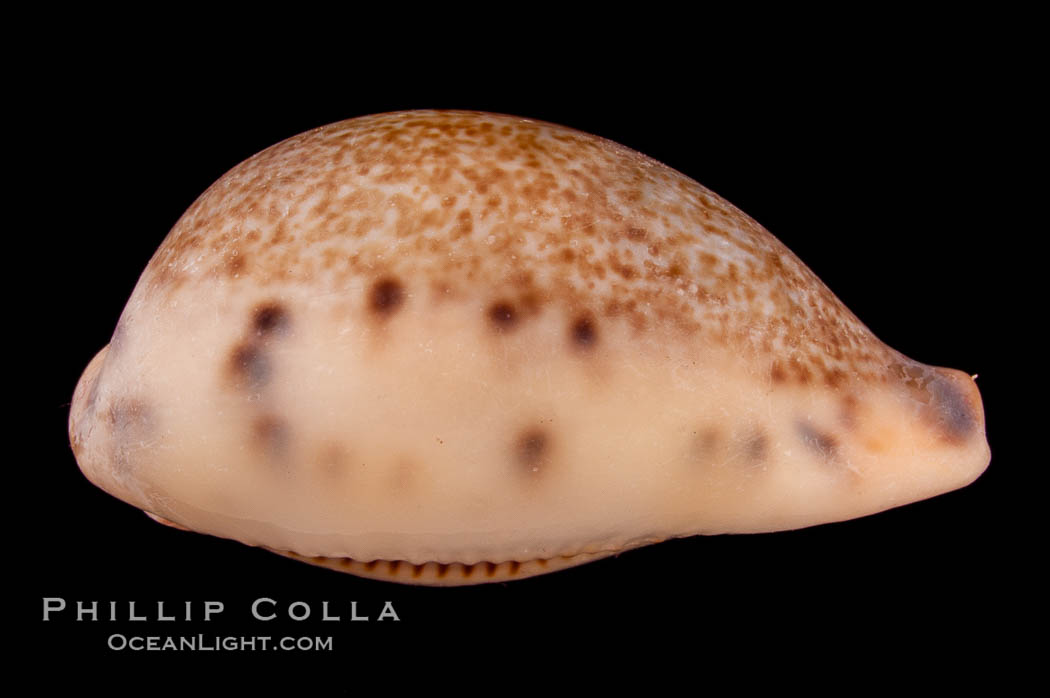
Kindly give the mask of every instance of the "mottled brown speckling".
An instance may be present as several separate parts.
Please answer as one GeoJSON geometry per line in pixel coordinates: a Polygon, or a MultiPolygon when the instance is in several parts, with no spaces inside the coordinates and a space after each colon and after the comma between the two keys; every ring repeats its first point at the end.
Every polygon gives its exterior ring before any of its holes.
{"type": "MultiPolygon", "coordinates": [[[[371,305],[381,314],[393,312],[401,302],[400,280],[457,279],[480,285],[502,285],[507,275],[526,268],[534,273],[514,279],[517,292],[563,308],[591,307],[607,320],[628,320],[641,331],[654,327],[711,335],[769,357],[792,356],[791,370],[771,369],[780,379],[804,381],[842,371],[872,375],[884,370],[889,355],[870,342],[870,333],[789,250],[729,203],[674,170],[609,141],[540,122],[489,115],[432,112],[409,118],[391,113],[333,124],[290,138],[234,168],[189,208],[153,259],[142,281],[151,292],[172,294],[196,276],[225,276],[234,284],[310,283],[336,291],[357,278],[376,285],[371,305]],[[379,226],[393,227],[394,238],[376,235],[379,226]]],[[[434,294],[432,289],[419,283],[414,294],[434,294]]],[[[580,324],[581,345],[592,335],[580,324]]]]}
{"type": "MultiPolygon", "coordinates": [[[[961,372],[918,364],[883,344],[780,242],[738,209],[679,172],[617,144],[560,126],[509,116],[457,111],[419,111],[369,116],[320,127],[269,148],[231,169],[186,210],[147,266],[110,342],[89,364],[74,394],[69,433],[78,463],[90,480],[166,524],[232,538],[332,569],[402,582],[448,585],[521,578],[587,562],[679,535],[782,530],[860,516],[959,487],[977,478],[989,461],[981,401],[973,380],[961,372]]],[[[820,216],[820,193],[807,204],[820,216]]]]}

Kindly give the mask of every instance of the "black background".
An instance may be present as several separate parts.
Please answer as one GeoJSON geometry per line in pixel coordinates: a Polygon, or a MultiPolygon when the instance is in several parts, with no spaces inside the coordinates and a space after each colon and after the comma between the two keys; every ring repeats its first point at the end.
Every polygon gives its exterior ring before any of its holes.
{"type": "Polygon", "coordinates": [[[767,52],[722,49],[691,55],[618,50],[512,64],[497,44],[451,56],[422,52],[389,69],[360,51],[324,60],[324,72],[271,54],[219,56],[199,63],[143,63],[137,50],[66,51],[61,65],[34,78],[26,138],[35,155],[28,166],[26,241],[41,264],[24,271],[38,329],[24,359],[35,366],[29,425],[32,446],[19,472],[29,480],[16,493],[22,534],[11,564],[28,588],[16,604],[33,640],[23,650],[98,662],[197,664],[231,660],[231,653],[146,655],[106,650],[109,634],[333,635],[336,656],[235,656],[239,660],[319,665],[338,660],[374,670],[415,651],[460,662],[493,651],[539,674],[552,662],[581,667],[577,653],[604,643],[650,646],[670,641],[692,663],[726,650],[743,654],[801,651],[815,661],[838,652],[893,662],[950,646],[957,661],[976,663],[1017,618],[1009,608],[1021,570],[1002,523],[1019,468],[1002,433],[1008,412],[1003,238],[1009,233],[1001,179],[1011,95],[985,50],[961,40],[897,30],[889,35],[778,45],[767,52]],[[66,434],[69,401],[81,370],[108,339],[144,265],[178,217],[209,184],[240,161],[273,143],[317,125],[376,112],[430,107],[496,111],[559,123],[616,140],[682,171],[743,209],[785,243],[884,341],[914,359],[979,374],[993,458],[987,473],[964,490],[854,521],[777,534],[675,540],[571,570],[512,583],[447,589],[418,588],[364,580],[297,563],[239,543],[168,529],[92,486],[78,471],[66,434]],[[221,600],[227,609],[214,623],[74,623],[69,612],[49,624],[40,621],[43,596],[88,601],[135,602],[153,616],[157,600],[181,608],[184,601],[221,600]],[[252,599],[310,602],[316,619],[259,623],[248,614],[252,599]],[[401,622],[347,623],[351,601],[374,618],[383,601],[393,601],[401,622]],[[342,614],[343,623],[316,622],[322,600],[342,614]]]}

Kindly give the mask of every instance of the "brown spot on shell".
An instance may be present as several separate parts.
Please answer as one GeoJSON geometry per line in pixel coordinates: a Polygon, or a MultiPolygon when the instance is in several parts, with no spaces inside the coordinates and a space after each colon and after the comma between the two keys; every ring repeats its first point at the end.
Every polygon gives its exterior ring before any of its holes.
{"type": "Polygon", "coordinates": [[[592,348],[596,344],[598,339],[596,326],[593,318],[588,315],[584,315],[577,318],[571,327],[570,334],[573,344],[577,347],[584,349],[592,348]]]}
{"type": "Polygon", "coordinates": [[[816,428],[804,421],[800,421],[795,425],[800,438],[805,446],[825,461],[829,461],[834,460],[837,456],[838,444],[835,438],[816,428]]]}
{"type": "Polygon", "coordinates": [[[747,436],[743,442],[743,454],[747,461],[751,465],[756,465],[762,463],[765,459],[767,455],[768,445],[768,438],[763,429],[755,427],[747,436]]]}
{"type": "Polygon", "coordinates": [[[967,387],[976,395],[976,389],[972,384],[972,379],[959,371],[930,367],[912,362],[891,364],[888,372],[909,390],[913,398],[923,404],[922,417],[937,430],[945,441],[956,445],[968,439],[979,423],[979,398],[967,395],[967,387]]]}
{"type": "Polygon", "coordinates": [[[517,461],[531,472],[537,472],[546,461],[550,447],[549,438],[545,432],[538,428],[532,428],[523,433],[518,439],[515,448],[517,461]]]}
{"type": "Polygon", "coordinates": [[[500,333],[506,332],[513,328],[517,321],[517,313],[513,305],[506,302],[501,301],[493,304],[489,309],[487,314],[492,327],[496,331],[500,333]]]}
{"type": "Polygon", "coordinates": [[[369,305],[373,312],[381,316],[389,316],[398,310],[404,301],[404,290],[400,281],[391,277],[385,277],[374,283],[370,292],[369,305]]]}
{"type": "Polygon", "coordinates": [[[935,420],[946,440],[953,443],[965,441],[977,427],[978,419],[975,415],[975,407],[962,390],[950,379],[936,372],[927,386],[932,399],[931,403],[935,411],[935,420]]]}
{"type": "Polygon", "coordinates": [[[270,414],[265,414],[254,419],[252,423],[252,434],[256,442],[260,447],[271,459],[283,461],[287,458],[290,446],[290,428],[286,420],[278,416],[270,414]]]}
{"type": "Polygon", "coordinates": [[[262,349],[257,345],[250,343],[245,343],[235,346],[231,353],[228,365],[228,371],[237,387],[248,389],[257,390],[263,387],[270,381],[272,374],[272,366],[262,349]]]}
{"type": "Polygon", "coordinates": [[[722,442],[722,434],[716,427],[706,427],[694,433],[694,447],[697,455],[701,461],[708,461],[717,453],[722,442]]]}
{"type": "Polygon", "coordinates": [[[252,329],[257,337],[266,337],[279,336],[286,333],[290,325],[290,318],[287,309],[275,300],[259,305],[254,311],[252,317],[252,329]]]}

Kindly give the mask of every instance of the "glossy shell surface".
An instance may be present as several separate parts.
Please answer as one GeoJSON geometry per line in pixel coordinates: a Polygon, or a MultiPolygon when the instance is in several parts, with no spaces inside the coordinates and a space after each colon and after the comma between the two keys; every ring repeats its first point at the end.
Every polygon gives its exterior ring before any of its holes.
{"type": "Polygon", "coordinates": [[[238,165],[207,190],[180,219],[147,266],[107,346],[91,361],[76,389],[70,419],[71,443],[81,469],[93,483],[167,523],[252,544],[352,573],[413,583],[456,584],[508,579],[551,571],[671,537],[710,533],[775,531],[852,518],[945,492],[973,481],[990,462],[979,392],[968,374],[916,363],[883,344],[785,247],[746,214],[682,174],[615,143],[563,127],[516,117],[473,112],[421,111],[377,115],[331,124],[285,140],[238,165]]]}

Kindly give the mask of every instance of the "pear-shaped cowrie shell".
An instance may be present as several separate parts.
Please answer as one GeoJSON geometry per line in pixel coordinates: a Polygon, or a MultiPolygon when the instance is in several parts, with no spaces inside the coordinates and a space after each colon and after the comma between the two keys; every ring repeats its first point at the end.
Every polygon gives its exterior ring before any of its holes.
{"type": "Polygon", "coordinates": [[[955,489],[974,480],[990,462],[980,397],[969,375],[913,362],[878,341],[792,253],[745,214],[692,180],[632,150],[567,128],[515,117],[471,112],[420,111],[378,115],[336,123],[288,139],[241,163],[209,188],[180,219],[146,268],[108,345],[88,364],[74,395],[69,427],[77,462],[92,482],[168,524],[237,540],[356,574],[413,583],[465,584],[537,575],[668,538],[695,534],[784,530],[860,516],[955,489]]]}

